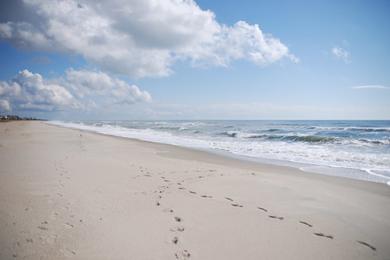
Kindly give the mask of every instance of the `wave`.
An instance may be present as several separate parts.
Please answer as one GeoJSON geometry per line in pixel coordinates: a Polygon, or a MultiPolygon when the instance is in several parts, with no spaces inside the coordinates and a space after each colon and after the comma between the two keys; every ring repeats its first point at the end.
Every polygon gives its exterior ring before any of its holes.
{"type": "Polygon", "coordinates": [[[273,128],[271,128],[264,131],[265,132],[276,132],[281,131],[281,129],[273,128]]]}
{"type": "Polygon", "coordinates": [[[226,132],[222,132],[218,134],[218,135],[230,137],[234,138],[238,137],[238,132],[224,131],[226,132]]]}
{"type": "Polygon", "coordinates": [[[362,132],[379,132],[381,133],[386,132],[390,133],[390,128],[384,127],[336,127],[318,126],[309,126],[311,127],[306,127],[306,129],[314,130],[318,130],[343,131],[362,132]]]}
{"type": "Polygon", "coordinates": [[[182,130],[182,127],[180,126],[159,126],[157,127],[153,127],[153,129],[164,130],[182,130]]]}
{"type": "Polygon", "coordinates": [[[350,128],[346,128],[345,130],[349,131],[353,131],[370,132],[389,132],[390,134],[390,128],[374,128],[352,127],[348,127],[350,128]]]}
{"type": "Polygon", "coordinates": [[[253,136],[249,136],[246,138],[255,139],[275,140],[284,141],[300,142],[313,143],[328,143],[337,141],[338,139],[333,137],[329,137],[310,135],[303,136],[295,135],[251,135],[253,136]]]}
{"type": "MultiPolygon", "coordinates": [[[[338,139],[334,137],[330,137],[311,135],[284,135],[258,134],[254,134],[242,133],[238,131],[224,131],[226,132],[221,132],[217,135],[233,138],[257,139],[272,141],[285,141],[294,142],[317,143],[329,143],[337,141],[338,139]]],[[[272,132],[279,131],[276,129],[273,131],[269,131],[272,132]]]]}
{"type": "Polygon", "coordinates": [[[366,139],[345,139],[337,137],[333,137],[316,135],[285,135],[279,134],[281,135],[259,134],[247,134],[235,131],[227,131],[217,134],[219,135],[234,138],[256,139],[270,141],[300,142],[316,144],[328,143],[341,144],[369,145],[390,145],[390,139],[380,140],[372,139],[374,140],[366,139]]]}
{"type": "Polygon", "coordinates": [[[368,144],[381,145],[390,145],[390,139],[384,140],[374,140],[362,139],[358,139],[358,141],[364,143],[368,144]]]}

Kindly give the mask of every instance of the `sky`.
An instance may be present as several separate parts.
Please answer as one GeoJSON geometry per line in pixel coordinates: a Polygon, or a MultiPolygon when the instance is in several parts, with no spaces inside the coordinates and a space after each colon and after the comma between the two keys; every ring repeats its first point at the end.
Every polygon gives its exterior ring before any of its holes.
{"type": "Polygon", "coordinates": [[[390,119],[390,1],[364,1],[353,0],[339,1],[274,1],[244,0],[240,1],[172,0],[115,0],[111,1],[75,0],[18,0],[0,2],[0,113],[63,120],[98,119],[149,119],[153,120],[168,119],[390,119]]]}

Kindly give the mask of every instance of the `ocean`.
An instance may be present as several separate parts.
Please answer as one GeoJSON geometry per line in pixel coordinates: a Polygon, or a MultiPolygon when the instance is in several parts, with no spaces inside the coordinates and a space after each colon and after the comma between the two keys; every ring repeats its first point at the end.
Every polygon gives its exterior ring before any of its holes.
{"type": "Polygon", "coordinates": [[[113,121],[104,120],[100,121],[80,121],[74,122],[52,121],[50,123],[57,125],[96,132],[104,134],[187,147],[225,154],[243,159],[295,167],[311,172],[390,184],[390,121],[347,121],[343,120],[325,121],[297,120],[291,121],[257,120],[227,120],[139,121],[113,121]]]}

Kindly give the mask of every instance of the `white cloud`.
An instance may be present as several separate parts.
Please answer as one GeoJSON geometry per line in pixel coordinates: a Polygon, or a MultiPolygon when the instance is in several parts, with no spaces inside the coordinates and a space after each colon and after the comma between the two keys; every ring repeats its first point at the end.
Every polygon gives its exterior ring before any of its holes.
{"type": "Polygon", "coordinates": [[[96,96],[94,95],[104,96],[107,100],[113,103],[124,103],[131,104],[139,102],[151,102],[151,95],[146,91],[142,91],[135,85],[130,85],[124,81],[110,76],[107,74],[100,71],[76,70],[70,69],[66,71],[64,83],[69,88],[73,90],[73,93],[80,98],[84,98],[86,96],[96,96]]]}
{"type": "Polygon", "coordinates": [[[208,65],[227,66],[234,60],[242,59],[250,61],[258,65],[264,65],[272,63],[286,57],[294,62],[298,62],[298,60],[294,55],[290,54],[288,48],[278,39],[263,33],[257,24],[251,25],[244,21],[239,21],[234,26],[230,27],[223,25],[218,33],[214,35],[213,41],[197,46],[191,46],[190,49],[186,49],[184,55],[186,55],[196,64],[198,63],[208,65]]]}
{"type": "Polygon", "coordinates": [[[349,63],[350,61],[350,53],[346,50],[340,47],[336,47],[338,46],[332,48],[332,54],[338,59],[342,60],[346,63],[349,63]]]}
{"type": "Polygon", "coordinates": [[[381,85],[363,85],[359,86],[355,86],[351,87],[353,89],[390,89],[390,87],[385,86],[381,85]]]}
{"type": "Polygon", "coordinates": [[[216,21],[214,13],[208,10],[203,10],[192,0],[167,0],[163,1],[147,0],[116,0],[112,1],[72,0],[66,1],[24,0],[25,5],[29,8],[32,18],[27,22],[25,18],[19,16],[13,21],[0,24],[0,37],[8,40],[21,47],[28,48],[75,53],[104,69],[116,73],[138,77],[167,75],[171,73],[171,65],[178,60],[188,60],[195,64],[222,66],[228,66],[230,62],[239,59],[247,60],[259,65],[266,65],[287,58],[295,62],[299,61],[278,38],[263,33],[258,24],[252,25],[241,20],[232,26],[220,24],[216,21]]]}
{"type": "Polygon", "coordinates": [[[27,70],[22,70],[10,82],[0,81],[0,98],[7,101],[10,107],[15,107],[19,109],[46,110],[50,111],[55,110],[59,110],[68,107],[78,108],[78,105],[72,94],[65,88],[57,83],[45,81],[40,74],[34,74],[27,70]]]}
{"type": "Polygon", "coordinates": [[[35,110],[50,111],[80,109],[87,109],[91,107],[112,105],[119,104],[133,104],[139,102],[151,102],[151,95],[145,91],[141,91],[137,86],[128,84],[124,81],[110,76],[102,72],[69,69],[66,73],[66,77],[46,80],[38,73],[33,73],[27,70],[20,71],[11,81],[0,81],[0,109],[5,111],[14,110],[35,110]]]}
{"type": "Polygon", "coordinates": [[[10,111],[10,105],[8,101],[6,100],[4,100],[0,99],[0,111],[3,112],[10,111]]]}

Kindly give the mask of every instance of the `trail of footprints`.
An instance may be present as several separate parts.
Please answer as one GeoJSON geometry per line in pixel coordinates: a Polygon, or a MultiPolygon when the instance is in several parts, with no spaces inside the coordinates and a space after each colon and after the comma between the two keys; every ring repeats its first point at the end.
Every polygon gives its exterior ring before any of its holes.
{"type": "MultiPolygon", "coordinates": [[[[163,207],[162,212],[173,215],[174,211],[173,209],[165,207],[164,203],[162,202],[164,194],[168,192],[169,190],[174,184],[171,180],[162,175],[163,173],[151,174],[153,172],[144,167],[140,166],[138,167],[140,174],[136,175],[133,179],[137,179],[145,177],[149,178],[152,177],[158,177],[161,182],[153,192],[155,195],[155,207],[163,207]]],[[[173,216],[172,219],[173,223],[176,224],[174,227],[169,229],[170,232],[174,233],[174,235],[170,241],[178,250],[174,253],[175,259],[187,259],[191,256],[190,252],[186,249],[180,251],[181,245],[178,232],[179,233],[185,232],[185,228],[182,224],[182,218],[178,216],[173,216]]],[[[185,190],[185,188],[181,186],[183,181],[181,182],[175,182],[179,190],[185,190]]],[[[137,166],[132,164],[131,166],[137,166]]]]}
{"type": "MultiPolygon", "coordinates": [[[[187,181],[199,181],[211,176],[223,176],[223,174],[215,175],[216,170],[209,170],[209,174],[206,176],[200,175],[182,180],[175,183],[164,176],[160,176],[162,184],[153,192],[157,194],[155,206],[160,207],[162,204],[163,194],[169,189],[176,184],[177,189],[181,191],[198,197],[204,199],[215,199],[214,197],[208,194],[200,194],[196,191],[190,190],[183,186],[183,183],[187,181]]],[[[175,234],[174,235],[171,240],[172,244],[176,246],[178,250],[174,253],[175,259],[188,259],[191,257],[191,253],[186,249],[181,249],[180,237],[183,232],[185,232],[185,228],[183,224],[183,219],[179,216],[173,216],[173,221],[176,225],[169,231],[175,234]]],[[[70,178],[67,174],[67,170],[60,164],[56,163],[55,167],[62,179],[59,180],[60,189],[65,187],[64,179],[70,180],[70,178]]],[[[134,177],[134,179],[142,177],[156,177],[144,167],[139,167],[140,174],[134,177]]],[[[244,206],[228,196],[223,197],[232,207],[239,208],[243,208],[244,206]]],[[[45,220],[40,223],[37,227],[41,232],[49,232],[49,223],[45,220]]],[[[332,240],[336,238],[333,235],[320,232],[312,232],[315,236],[332,240]]],[[[378,250],[374,246],[364,241],[358,240],[356,242],[361,245],[364,246],[373,251],[378,250]]],[[[286,220],[283,216],[279,216],[270,214],[268,217],[275,220],[280,221],[286,220]]],[[[298,223],[307,227],[308,228],[313,228],[313,224],[299,219],[298,223]]],[[[74,228],[75,225],[70,222],[65,222],[64,226],[70,229],[74,228]]],[[[169,208],[164,208],[163,212],[173,215],[174,210],[169,208]]],[[[268,214],[268,209],[257,205],[258,210],[268,214]]],[[[75,256],[76,250],[67,249],[65,250],[75,256]]],[[[25,242],[28,243],[34,243],[33,239],[28,237],[25,242]]],[[[57,196],[64,197],[61,192],[56,192],[57,196]]],[[[54,236],[54,241],[57,235],[53,234],[47,237],[47,239],[54,236]]],[[[69,211],[69,202],[64,208],[69,211]]],[[[58,216],[58,212],[54,212],[54,216],[58,216]]],[[[16,258],[18,255],[14,253],[13,257],[16,258]]],[[[197,173],[202,172],[199,170],[194,171],[197,173]]],[[[82,218],[78,222],[83,223],[82,218]]],[[[20,244],[17,240],[17,243],[20,247],[20,244]]],[[[28,206],[25,211],[29,210],[28,206]]],[[[71,215],[72,219],[75,216],[71,215]]],[[[157,174],[162,175],[163,173],[157,174]]]]}
{"type": "MultiPolygon", "coordinates": [[[[222,174],[217,174],[215,170],[208,170],[208,174],[206,176],[202,175],[198,175],[194,177],[190,177],[182,180],[175,183],[164,176],[159,176],[163,183],[153,192],[157,194],[155,206],[160,207],[162,204],[163,194],[170,188],[176,184],[177,189],[181,191],[198,197],[204,199],[217,199],[208,194],[200,194],[183,186],[183,183],[189,181],[199,181],[203,180],[207,177],[216,176],[225,176],[222,174]]],[[[171,241],[174,245],[178,247],[178,251],[174,255],[176,259],[188,259],[191,257],[191,253],[186,249],[181,249],[180,236],[185,230],[183,223],[183,219],[179,216],[173,216],[173,221],[176,225],[169,230],[174,234],[171,241]]],[[[70,180],[70,176],[67,175],[68,172],[61,163],[55,163],[55,169],[61,178],[59,181],[60,190],[65,187],[65,182],[62,180],[70,180]]],[[[132,178],[136,179],[142,177],[157,177],[144,167],[139,167],[140,174],[132,178]]],[[[245,206],[233,200],[233,198],[227,196],[223,198],[233,207],[238,208],[242,208],[245,206]]],[[[45,220],[40,223],[37,227],[41,232],[49,232],[49,223],[45,220]]],[[[330,239],[336,239],[333,235],[320,232],[313,232],[314,236],[330,239]]],[[[373,251],[378,250],[374,246],[364,241],[356,240],[357,243],[368,248],[373,251]]],[[[308,228],[313,228],[313,224],[299,219],[298,223],[307,227],[308,228]]],[[[282,216],[270,215],[268,217],[275,220],[282,221],[286,219],[282,216]]],[[[170,214],[174,214],[174,210],[169,208],[164,208],[163,212],[170,214]]],[[[75,225],[70,222],[67,222],[63,225],[68,228],[74,228],[75,225]]],[[[266,208],[257,206],[257,209],[265,213],[270,211],[266,208]]],[[[26,237],[25,242],[29,244],[34,242],[33,238],[26,237]]],[[[64,196],[61,191],[56,193],[59,197],[63,198],[64,196]]],[[[73,255],[77,254],[75,250],[67,249],[73,255]]],[[[65,207],[66,210],[70,210],[69,203],[65,207]]],[[[201,173],[201,170],[195,170],[194,173],[201,173]]],[[[54,212],[55,217],[59,215],[59,212],[54,212]]],[[[12,256],[17,258],[17,253],[12,256]]],[[[78,222],[83,223],[82,218],[78,222]]],[[[20,247],[20,242],[16,242],[20,247]]],[[[29,210],[28,206],[25,211],[29,210]]],[[[52,236],[57,237],[54,233],[52,236]]],[[[186,171],[184,172],[188,173],[191,171],[186,171]]],[[[164,173],[160,173],[157,175],[161,175],[164,173]]],[[[255,175],[253,172],[251,175],[255,175]]]]}
{"type": "MultiPolygon", "coordinates": [[[[330,239],[334,239],[334,236],[329,234],[325,234],[321,232],[313,232],[314,235],[320,237],[322,237],[330,239]]],[[[376,248],[373,246],[366,242],[357,240],[356,242],[365,246],[369,248],[374,251],[376,251],[376,248]]],[[[279,220],[284,220],[285,218],[281,216],[273,215],[268,215],[269,218],[279,220]]],[[[310,228],[314,227],[313,226],[313,225],[305,221],[299,220],[301,221],[297,222],[310,228]]],[[[264,212],[268,212],[268,209],[259,206],[256,208],[264,212]]],[[[234,207],[243,207],[243,205],[236,203],[232,203],[230,204],[234,207]]],[[[233,199],[229,197],[225,197],[225,199],[231,202],[235,202],[234,201],[233,199]]]]}
{"type": "MultiPolygon", "coordinates": [[[[179,233],[181,233],[185,231],[185,227],[181,224],[183,224],[183,219],[179,216],[175,215],[174,217],[173,215],[173,221],[175,225],[173,228],[170,228],[170,232],[174,233],[174,235],[171,240],[172,244],[176,246],[178,250],[174,253],[175,259],[189,259],[191,255],[191,253],[186,249],[180,249],[181,247],[179,236],[179,233]]],[[[156,191],[155,189],[155,193],[158,193],[157,199],[156,206],[161,206],[161,201],[163,198],[162,194],[172,186],[173,182],[172,182],[164,176],[160,176],[160,179],[165,183],[169,183],[167,187],[167,185],[160,185],[156,191]]],[[[165,208],[164,207],[163,212],[170,214],[174,214],[174,210],[170,208],[165,208]]],[[[180,186],[179,188],[181,187],[182,183],[177,181],[176,185],[180,186]]]]}
{"type": "MultiPolygon", "coordinates": [[[[62,190],[65,186],[67,182],[71,179],[61,161],[55,161],[54,164],[54,168],[56,173],[59,177],[57,189],[53,194],[61,199],[60,203],[64,205],[61,209],[66,211],[62,215],[69,217],[69,220],[63,224],[65,228],[69,229],[73,229],[77,223],[79,224],[83,223],[83,219],[76,220],[75,216],[70,213],[71,207],[70,209],[71,203],[64,201],[65,197],[62,190]]],[[[39,239],[38,243],[52,244],[57,242],[58,235],[53,232],[50,228],[52,223],[59,221],[58,216],[60,216],[59,210],[54,209],[50,217],[52,221],[44,220],[39,223],[36,227],[39,233],[40,233],[38,237],[39,239]]],[[[21,233],[26,234],[24,241],[16,241],[17,247],[32,245],[38,242],[29,236],[36,231],[21,231],[21,233]]],[[[76,250],[67,248],[60,249],[65,254],[72,255],[76,255],[76,250]]],[[[21,257],[17,253],[13,253],[11,257],[15,258],[21,257]]],[[[31,209],[31,207],[27,207],[23,210],[28,214],[31,209]]],[[[48,203],[54,203],[50,198],[48,203]]],[[[44,197],[50,197],[49,193],[44,197]]],[[[12,224],[16,225],[16,221],[12,224]]],[[[69,158],[66,155],[65,159],[69,158]]]]}
{"type": "MultiPolygon", "coordinates": [[[[157,190],[153,191],[158,194],[156,206],[161,206],[162,194],[171,187],[176,184],[178,190],[203,199],[216,199],[212,195],[206,194],[201,194],[193,190],[187,188],[183,186],[183,183],[187,181],[199,181],[211,176],[225,176],[222,174],[215,175],[216,171],[214,170],[208,170],[210,174],[206,176],[200,175],[182,180],[175,183],[164,176],[159,176],[163,183],[168,185],[160,185],[157,190]]],[[[172,228],[169,230],[175,234],[172,238],[171,242],[175,245],[180,245],[180,238],[178,233],[181,233],[185,231],[184,225],[178,225],[174,228],[172,228]]],[[[188,259],[191,255],[189,251],[185,249],[175,253],[175,259],[188,259]]],[[[229,196],[225,196],[224,199],[226,201],[233,207],[238,208],[244,208],[244,205],[239,203],[229,196]]],[[[336,238],[333,235],[320,232],[313,232],[314,237],[315,236],[332,240],[336,238]]],[[[357,240],[356,242],[361,245],[362,245],[374,251],[378,250],[375,247],[368,243],[363,241],[357,240]]],[[[267,214],[268,218],[279,221],[285,220],[285,217],[272,214],[267,214]]],[[[142,176],[147,177],[152,177],[149,171],[146,171],[146,169],[141,167],[141,173],[143,174],[137,176],[137,178],[142,176]]],[[[299,220],[298,223],[307,227],[308,228],[314,228],[314,225],[308,222],[303,220],[299,220]]],[[[183,220],[180,216],[174,216],[173,219],[176,224],[182,224],[183,220]]],[[[264,213],[269,213],[269,211],[266,207],[257,206],[258,210],[264,213]]],[[[174,213],[174,209],[165,208],[162,212],[170,213],[174,213]]],[[[200,170],[195,170],[195,173],[200,173],[200,170]]],[[[191,171],[185,171],[185,173],[189,173],[191,171]]],[[[251,175],[256,176],[252,172],[251,175]]],[[[164,173],[160,173],[160,175],[164,173]]]]}

